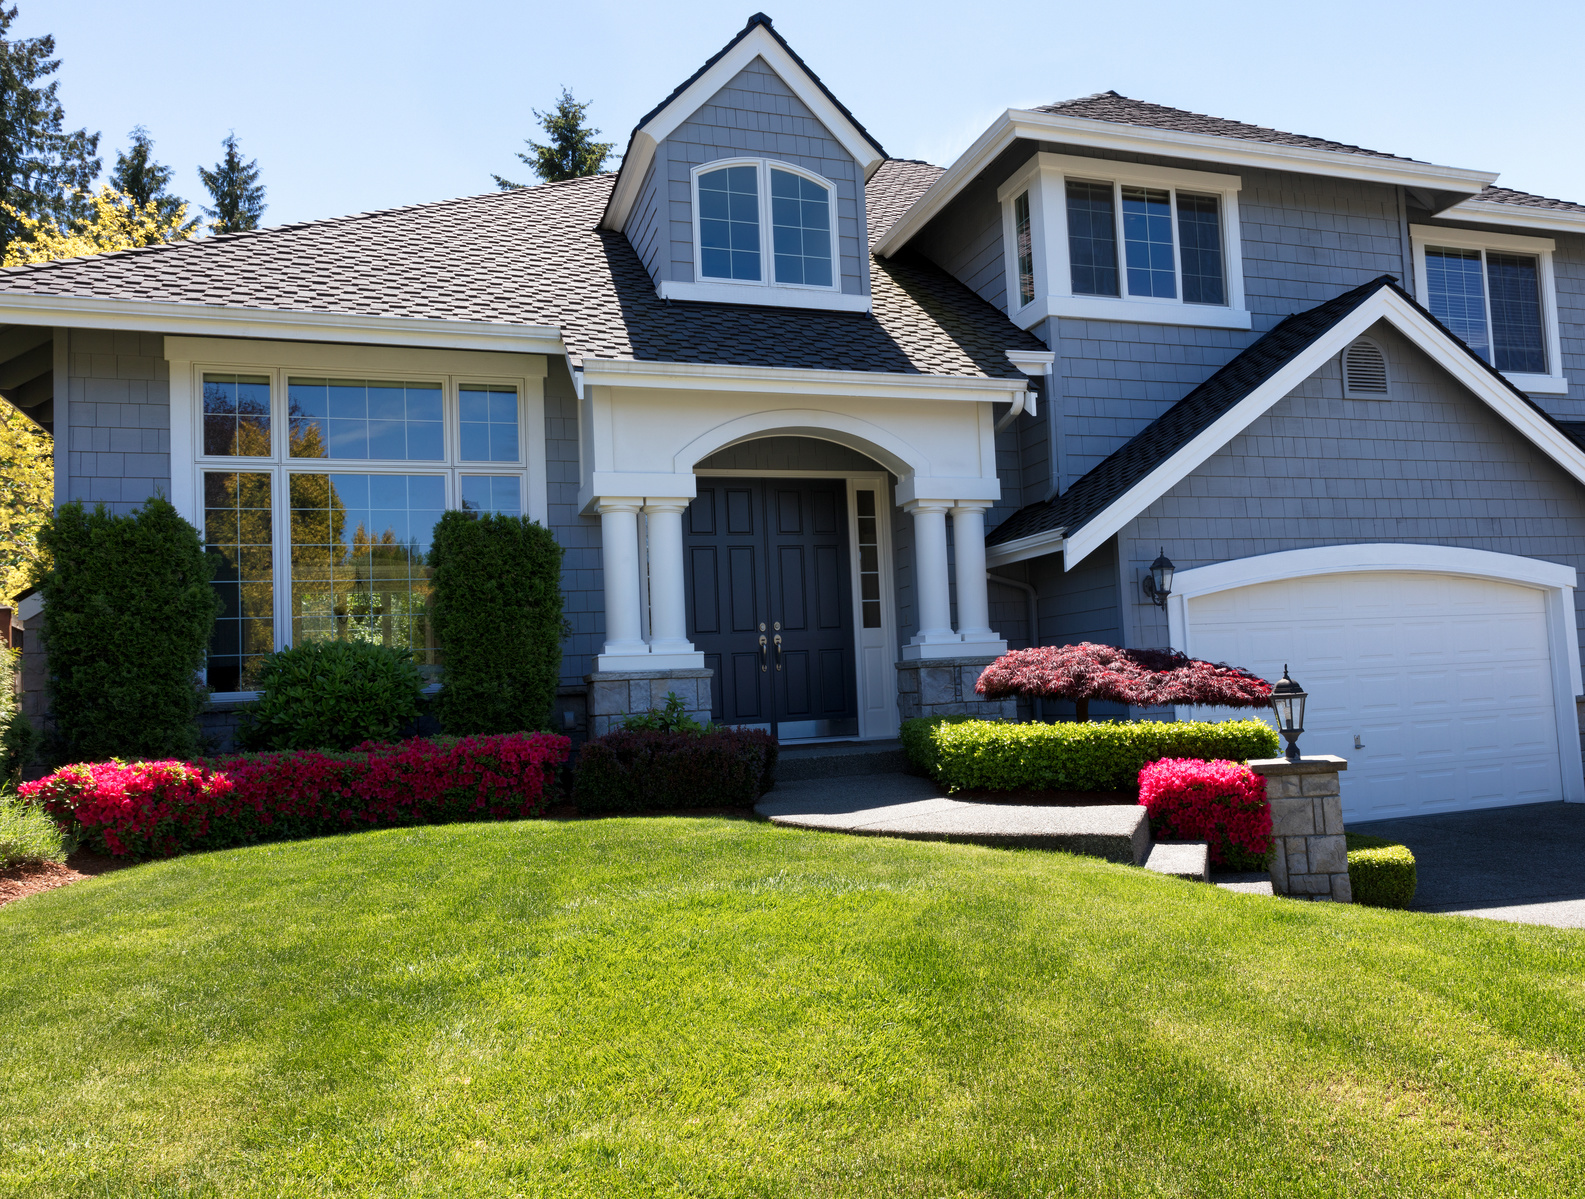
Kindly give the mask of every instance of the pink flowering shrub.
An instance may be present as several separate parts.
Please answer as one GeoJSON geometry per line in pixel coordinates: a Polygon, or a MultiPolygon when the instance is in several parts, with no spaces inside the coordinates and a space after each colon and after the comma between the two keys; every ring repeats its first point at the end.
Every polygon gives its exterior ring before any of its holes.
{"type": "Polygon", "coordinates": [[[170,761],[70,765],[20,790],[64,825],[74,825],[83,844],[113,855],[142,858],[264,841],[309,837],[359,829],[461,821],[517,819],[541,815],[571,743],[565,737],[541,732],[361,745],[351,753],[285,752],[232,756],[197,764],[170,761]]]}
{"type": "Polygon", "coordinates": [[[1144,766],[1139,773],[1140,803],[1146,807],[1153,836],[1159,839],[1198,840],[1208,842],[1211,864],[1227,869],[1252,871],[1267,865],[1272,847],[1272,821],[1264,780],[1247,766],[1229,761],[1207,761],[1195,759],[1162,759],[1144,766]]]}
{"type": "Polygon", "coordinates": [[[1022,697],[1073,700],[1079,705],[1079,719],[1086,719],[1091,698],[1138,707],[1193,705],[1244,708],[1265,707],[1272,685],[1245,669],[1191,658],[1173,649],[1127,649],[1085,642],[1076,645],[1044,646],[1012,651],[988,665],[977,682],[975,691],[989,699],[1022,697]]]}

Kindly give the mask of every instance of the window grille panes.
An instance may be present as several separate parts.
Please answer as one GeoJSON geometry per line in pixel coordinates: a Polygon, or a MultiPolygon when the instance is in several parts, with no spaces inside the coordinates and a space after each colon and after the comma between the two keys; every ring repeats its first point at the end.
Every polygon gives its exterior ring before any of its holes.
{"type": "Polygon", "coordinates": [[[459,457],[463,462],[517,462],[519,458],[518,393],[515,387],[464,384],[459,387],[460,440],[459,457]]]}
{"type": "Polygon", "coordinates": [[[1482,358],[1491,361],[1482,273],[1482,254],[1478,249],[1427,248],[1425,254],[1429,308],[1432,314],[1482,358]]]}
{"type": "Polygon", "coordinates": [[[1014,201],[1015,228],[1017,247],[1017,263],[1020,307],[1033,303],[1035,292],[1029,192],[1023,192],[1014,201]]]}
{"type": "Polygon", "coordinates": [[[1535,256],[1487,251],[1486,256],[1487,281],[1490,298],[1491,332],[1496,368],[1506,371],[1545,374],[1547,369],[1540,295],[1539,264],[1535,256]]]}
{"type": "Polygon", "coordinates": [[[223,606],[213,629],[207,660],[207,682],[212,691],[229,692],[252,689],[264,660],[274,649],[274,615],[271,474],[264,472],[203,472],[205,552],[213,567],[213,587],[223,606]]]}
{"type": "Polygon", "coordinates": [[[878,528],[876,508],[876,492],[860,489],[856,494],[860,592],[863,628],[881,628],[882,623],[878,528]]]}
{"type": "Polygon", "coordinates": [[[270,380],[268,376],[204,373],[203,378],[203,455],[270,457],[270,380]]]}
{"type": "Polygon", "coordinates": [[[830,232],[830,194],[826,187],[792,172],[774,169],[770,170],[773,250],[776,283],[829,287],[833,280],[832,250],[830,232]]]}
{"type": "Polygon", "coordinates": [[[1117,296],[1119,292],[1115,218],[1112,186],[1108,184],[1068,181],[1066,187],[1068,232],[1072,289],[1075,294],[1117,296]]]}
{"type": "Polygon", "coordinates": [[[521,479],[515,476],[476,476],[462,475],[461,480],[461,505],[464,510],[486,514],[522,516],[521,479]]]}
{"type": "Polygon", "coordinates": [[[707,278],[761,281],[758,182],[758,168],[751,164],[723,168],[701,174],[698,178],[701,272],[707,278]]]}
{"type": "Polygon", "coordinates": [[[1170,191],[1125,186],[1121,191],[1128,288],[1131,296],[1174,299],[1177,295],[1174,259],[1170,191]]]}
{"type": "Polygon", "coordinates": [[[292,457],[361,460],[440,461],[444,456],[442,388],[440,384],[367,380],[292,378],[287,383],[292,457]]]}
{"type": "Polygon", "coordinates": [[[1214,196],[1180,194],[1176,196],[1184,302],[1220,305],[1227,303],[1218,198],[1214,196]]]}
{"type": "Polygon", "coordinates": [[[333,640],[365,641],[414,652],[414,662],[429,672],[438,664],[426,613],[431,576],[426,561],[433,529],[445,509],[445,479],[438,475],[295,473],[290,476],[292,641],[333,640]]]}

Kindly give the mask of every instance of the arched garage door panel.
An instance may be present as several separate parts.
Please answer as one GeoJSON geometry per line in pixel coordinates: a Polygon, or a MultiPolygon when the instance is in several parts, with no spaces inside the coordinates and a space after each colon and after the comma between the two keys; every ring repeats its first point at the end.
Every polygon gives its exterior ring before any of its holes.
{"type": "Polygon", "coordinates": [[[1346,817],[1358,819],[1556,800],[1562,793],[1544,593],[1498,581],[1435,574],[1380,572],[1312,576],[1255,585],[1188,599],[1189,652],[1198,657],[1242,665],[1275,680],[1286,662],[1310,696],[1301,748],[1308,753],[1333,753],[1350,760],[1342,791],[1346,817]]]}

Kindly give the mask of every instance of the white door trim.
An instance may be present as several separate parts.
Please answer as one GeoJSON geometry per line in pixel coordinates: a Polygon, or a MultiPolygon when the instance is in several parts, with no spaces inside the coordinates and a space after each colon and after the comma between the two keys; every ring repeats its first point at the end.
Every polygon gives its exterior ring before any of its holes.
{"type": "Polygon", "coordinates": [[[1187,600],[1195,597],[1268,582],[1308,576],[1351,573],[1433,573],[1495,580],[1542,591],[1545,599],[1561,772],[1565,801],[1585,803],[1585,771],[1575,697],[1583,693],[1574,594],[1578,575],[1573,567],[1524,557],[1459,547],[1418,544],[1368,543],[1314,547],[1262,555],[1182,570],[1176,574],[1167,606],[1171,644],[1191,656],[1195,650],[1187,600]]]}
{"type": "Polygon", "coordinates": [[[890,479],[885,472],[838,470],[764,470],[737,468],[716,469],[697,467],[696,476],[714,478],[792,478],[845,480],[849,543],[853,654],[859,714],[859,740],[890,739],[897,736],[899,723],[895,689],[876,706],[886,713],[885,719],[870,715],[872,707],[864,666],[865,652],[858,541],[856,490],[876,490],[878,551],[881,569],[881,641],[886,649],[888,664],[897,657],[896,609],[889,493],[890,479]]]}

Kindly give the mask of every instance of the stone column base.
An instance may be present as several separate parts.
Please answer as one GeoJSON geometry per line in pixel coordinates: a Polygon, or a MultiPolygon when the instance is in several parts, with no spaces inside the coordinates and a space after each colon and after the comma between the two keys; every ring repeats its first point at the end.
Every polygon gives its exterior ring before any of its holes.
{"type": "Polygon", "coordinates": [[[975,692],[975,685],[981,673],[998,655],[904,660],[896,662],[898,684],[898,704],[901,719],[947,715],[967,715],[982,719],[1016,720],[1017,704],[1015,699],[985,700],[975,692]]]}
{"type": "Polygon", "coordinates": [[[702,723],[710,721],[712,706],[711,681],[714,673],[709,669],[669,669],[671,670],[599,671],[586,676],[588,733],[590,737],[599,737],[621,726],[627,717],[666,707],[668,693],[675,693],[680,697],[689,715],[702,723]]]}
{"type": "Polygon", "coordinates": [[[1338,774],[1347,768],[1347,760],[1333,755],[1316,755],[1292,761],[1284,757],[1249,761],[1250,768],[1264,777],[1272,812],[1273,832],[1273,854],[1270,872],[1274,892],[1296,898],[1352,902],[1338,774]]]}

